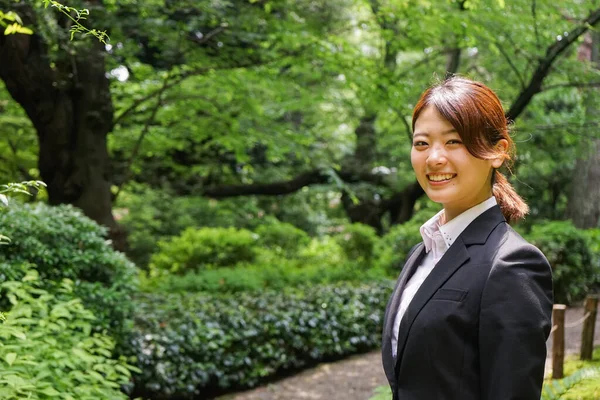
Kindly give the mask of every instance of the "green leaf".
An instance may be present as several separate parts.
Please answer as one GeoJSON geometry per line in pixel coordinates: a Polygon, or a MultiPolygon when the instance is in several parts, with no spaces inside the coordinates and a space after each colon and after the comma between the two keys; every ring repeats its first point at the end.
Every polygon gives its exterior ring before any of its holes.
{"type": "Polygon", "coordinates": [[[8,353],[5,357],[5,361],[10,365],[8,366],[12,366],[12,365],[16,359],[17,358],[17,354],[15,353],[8,353]]]}

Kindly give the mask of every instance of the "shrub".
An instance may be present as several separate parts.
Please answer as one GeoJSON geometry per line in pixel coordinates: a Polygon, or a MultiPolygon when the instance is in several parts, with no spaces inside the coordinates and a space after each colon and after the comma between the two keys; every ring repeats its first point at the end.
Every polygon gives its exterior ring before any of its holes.
{"type": "Polygon", "coordinates": [[[7,281],[0,284],[2,295],[11,300],[12,307],[0,327],[0,398],[7,400],[36,399],[77,399],[82,400],[109,399],[128,399],[119,389],[120,385],[127,383],[130,377],[129,366],[122,360],[117,361],[110,358],[114,345],[113,339],[103,334],[91,333],[95,318],[92,313],[84,308],[80,299],[73,296],[73,281],[65,279],[58,286],[54,295],[42,289],[37,271],[29,270],[21,281],[7,281]]]}
{"type": "Polygon", "coordinates": [[[258,244],[270,251],[288,258],[296,256],[301,248],[305,246],[310,242],[310,238],[307,233],[291,224],[282,222],[275,220],[259,226],[255,230],[259,237],[258,244]]]}
{"type": "Polygon", "coordinates": [[[554,298],[555,303],[569,304],[574,301],[582,299],[587,294],[597,278],[597,269],[594,265],[593,255],[590,249],[590,243],[584,231],[575,228],[571,222],[559,221],[534,224],[531,231],[526,238],[541,250],[548,259],[553,270],[554,298]]]}
{"type": "Polygon", "coordinates": [[[160,252],[151,257],[151,270],[156,276],[166,272],[181,274],[197,271],[207,268],[233,266],[239,263],[246,262],[250,263],[255,260],[257,252],[257,236],[246,229],[224,228],[204,228],[198,229],[188,228],[179,236],[159,242],[160,252]]]}
{"type": "Polygon", "coordinates": [[[322,268],[328,268],[337,266],[345,263],[348,261],[343,249],[333,237],[327,236],[319,238],[312,238],[308,245],[300,250],[298,254],[298,259],[302,265],[313,265],[322,268]]]}
{"type": "Polygon", "coordinates": [[[348,259],[361,263],[367,264],[369,267],[373,259],[376,244],[379,240],[375,229],[367,225],[359,223],[355,223],[353,224],[344,226],[343,230],[340,235],[336,235],[336,240],[342,248],[348,259]]]}
{"type": "Polygon", "coordinates": [[[131,293],[135,290],[137,269],[123,254],[115,251],[110,246],[110,242],[105,239],[106,229],[83,215],[80,210],[68,205],[50,206],[42,203],[32,204],[19,204],[14,201],[11,206],[0,211],[0,224],[4,233],[11,238],[11,244],[0,246],[0,281],[7,279],[19,279],[25,274],[20,267],[23,263],[35,265],[45,289],[50,289],[64,278],[74,281],[76,294],[98,318],[96,330],[109,329],[114,332],[125,329],[127,320],[131,313],[131,293]]]}
{"type": "Polygon", "coordinates": [[[419,229],[423,223],[414,219],[401,225],[396,225],[391,228],[389,232],[384,235],[376,245],[376,266],[389,272],[391,276],[397,277],[402,268],[405,260],[408,253],[413,246],[422,241],[419,229]]]}
{"type": "Polygon", "coordinates": [[[201,271],[180,276],[176,275],[167,275],[154,278],[148,278],[142,279],[142,290],[149,292],[176,293],[191,292],[225,293],[256,292],[268,289],[275,289],[279,290],[290,287],[298,287],[304,285],[324,284],[342,282],[350,282],[361,283],[385,279],[385,271],[375,268],[360,268],[354,264],[346,263],[324,268],[320,265],[301,265],[301,260],[292,260],[280,259],[277,264],[257,264],[201,271]]]}
{"type": "Polygon", "coordinates": [[[159,251],[158,242],[177,235],[187,228],[214,227],[224,227],[233,226],[249,228],[253,227],[257,220],[255,217],[259,210],[255,204],[255,200],[246,198],[242,199],[232,199],[216,200],[203,197],[174,197],[166,191],[147,187],[140,184],[128,184],[127,190],[120,195],[115,213],[120,216],[120,221],[129,233],[127,255],[139,267],[145,269],[149,266],[151,255],[159,251]]]}
{"type": "Polygon", "coordinates": [[[169,396],[184,399],[203,398],[226,389],[250,387],[283,370],[300,367],[319,361],[347,355],[379,346],[383,313],[393,282],[387,282],[360,286],[340,285],[308,287],[301,291],[265,291],[260,295],[240,294],[234,297],[195,295],[147,295],[139,298],[136,306],[138,334],[132,346],[138,358],[142,374],[135,377],[136,385],[134,396],[161,398],[169,396]]]}

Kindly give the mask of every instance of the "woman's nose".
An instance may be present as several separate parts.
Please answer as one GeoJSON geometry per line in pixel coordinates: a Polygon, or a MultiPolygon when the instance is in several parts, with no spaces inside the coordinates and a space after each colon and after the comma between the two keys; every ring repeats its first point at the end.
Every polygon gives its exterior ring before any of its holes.
{"type": "Polygon", "coordinates": [[[436,146],[431,148],[429,155],[427,159],[427,162],[429,166],[435,166],[444,164],[447,161],[445,152],[440,148],[436,146]]]}

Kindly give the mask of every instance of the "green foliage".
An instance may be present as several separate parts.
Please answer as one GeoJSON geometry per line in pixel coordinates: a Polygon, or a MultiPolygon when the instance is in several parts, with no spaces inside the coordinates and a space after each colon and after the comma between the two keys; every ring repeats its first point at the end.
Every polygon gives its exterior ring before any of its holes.
{"type": "Polygon", "coordinates": [[[209,269],[213,267],[226,267],[245,262],[250,263],[255,260],[257,251],[256,243],[257,235],[245,229],[227,228],[204,228],[198,229],[188,228],[180,235],[171,239],[159,242],[160,251],[152,256],[150,268],[153,274],[159,275],[165,272],[177,274],[183,274],[204,269],[209,269]]]}
{"type": "Polygon", "coordinates": [[[79,9],[66,6],[54,0],[42,0],[46,8],[50,6],[57,9],[69,19],[72,23],[69,31],[70,33],[70,39],[73,40],[75,34],[79,33],[96,37],[101,42],[106,44],[110,39],[105,31],[101,31],[94,29],[89,29],[82,25],[80,21],[86,20],[90,13],[88,9],[79,9]]]}
{"type": "Polygon", "coordinates": [[[379,346],[384,304],[391,292],[392,282],[388,282],[356,286],[345,284],[306,287],[296,291],[266,291],[261,294],[241,294],[234,297],[224,297],[189,294],[183,295],[149,295],[140,297],[136,305],[138,337],[133,344],[143,374],[136,376],[136,395],[169,396],[185,399],[201,398],[214,391],[253,386],[280,371],[335,357],[340,357],[379,346]]]}
{"type": "Polygon", "coordinates": [[[310,242],[310,238],[307,233],[291,224],[272,219],[270,221],[260,225],[253,231],[259,236],[257,244],[272,252],[283,256],[287,258],[297,255],[300,249],[304,247],[310,242]]]}
{"type": "Polygon", "coordinates": [[[0,325],[0,398],[7,400],[36,399],[78,399],[82,400],[109,399],[128,399],[119,389],[121,385],[129,381],[131,368],[123,359],[117,360],[111,359],[115,341],[105,334],[92,333],[95,323],[95,316],[84,307],[81,300],[74,295],[74,283],[68,279],[62,280],[53,293],[43,290],[39,275],[35,269],[30,269],[20,281],[4,281],[0,286],[2,297],[8,298],[12,306],[4,321],[0,325]]]}
{"type": "Polygon", "coordinates": [[[575,228],[570,222],[560,221],[554,221],[545,223],[538,223],[533,226],[531,232],[526,235],[527,239],[541,250],[548,259],[553,270],[554,298],[555,303],[569,304],[584,297],[588,294],[598,276],[598,268],[594,263],[593,255],[590,249],[590,243],[584,231],[575,228]]]}
{"type": "Polygon", "coordinates": [[[218,227],[228,227],[232,226],[252,228],[262,221],[258,216],[259,210],[256,206],[254,201],[247,199],[234,199],[218,201],[200,197],[176,197],[164,190],[155,189],[142,185],[131,184],[120,194],[115,213],[128,232],[128,248],[127,255],[139,267],[144,269],[148,267],[151,255],[159,251],[158,242],[178,235],[187,228],[218,227]]]}
{"type": "Polygon", "coordinates": [[[4,34],[5,35],[20,33],[23,34],[31,34],[34,32],[30,29],[22,26],[23,24],[19,16],[15,13],[10,11],[5,13],[0,10],[0,26],[5,27],[4,34]]]}
{"type": "Polygon", "coordinates": [[[600,386],[597,384],[600,379],[600,347],[597,347],[594,351],[592,359],[583,361],[573,357],[567,358],[564,365],[565,378],[557,380],[549,380],[545,381],[542,393],[542,400],[550,400],[559,399],[564,400],[597,399],[600,395],[600,386]]]}
{"type": "Polygon", "coordinates": [[[358,263],[362,263],[370,266],[373,260],[375,251],[375,247],[379,239],[374,228],[364,224],[356,223],[344,226],[342,232],[335,238],[342,248],[348,259],[352,260],[358,263]]]}
{"type": "Polygon", "coordinates": [[[200,271],[183,275],[167,275],[154,278],[144,276],[141,282],[141,290],[148,292],[173,293],[201,292],[221,294],[225,293],[256,292],[268,289],[274,289],[279,290],[306,285],[326,284],[342,282],[352,282],[357,283],[383,280],[387,278],[386,271],[376,268],[368,268],[349,262],[326,266],[315,264],[305,263],[300,259],[290,260],[281,257],[278,261],[270,260],[269,262],[259,261],[251,265],[200,271]]]}
{"type": "Polygon", "coordinates": [[[419,230],[422,222],[413,219],[403,224],[393,226],[380,240],[377,245],[376,250],[377,257],[376,264],[379,267],[384,269],[397,276],[401,270],[408,254],[411,248],[422,240],[419,230]]]}
{"type": "MultiPolygon", "coordinates": [[[[13,183],[9,183],[4,185],[0,185],[0,207],[7,207],[9,204],[9,199],[7,194],[15,194],[19,193],[24,194],[31,196],[31,194],[28,189],[33,188],[34,190],[38,190],[42,187],[46,187],[45,183],[38,181],[28,181],[30,182],[13,183]]],[[[10,238],[1,234],[0,235],[0,245],[10,243],[10,238]]]]}
{"type": "MultiPolygon", "coordinates": [[[[567,377],[561,380],[553,381],[545,386],[542,398],[544,400],[566,400],[568,392],[579,383],[585,380],[594,380],[598,381],[600,378],[600,367],[591,367],[579,370],[567,377]]],[[[575,397],[568,396],[569,398],[576,399],[583,399],[584,397],[577,396],[575,397]]],[[[596,390],[595,395],[600,394],[596,390]]],[[[586,397],[584,398],[593,399],[590,397],[586,397]]]]}
{"type": "Polygon", "coordinates": [[[0,225],[5,233],[11,238],[11,243],[0,247],[0,281],[7,279],[20,279],[24,273],[19,266],[28,263],[36,266],[45,288],[49,290],[57,283],[66,278],[75,281],[75,293],[98,318],[96,330],[110,329],[113,333],[126,329],[126,322],[131,312],[130,298],[136,286],[135,278],[137,274],[135,266],[120,253],[114,251],[105,237],[106,229],[98,225],[72,206],[64,205],[52,207],[42,203],[32,204],[14,204],[0,211],[0,225]]]}
{"type": "Polygon", "coordinates": [[[368,399],[370,400],[389,400],[392,396],[391,387],[390,389],[389,385],[384,385],[386,386],[381,386],[377,387],[374,391],[374,395],[373,396],[368,399]]]}
{"type": "Polygon", "coordinates": [[[348,260],[340,244],[332,236],[324,236],[320,238],[312,238],[308,245],[299,251],[298,258],[305,264],[310,264],[324,268],[334,267],[347,262],[348,260]]]}

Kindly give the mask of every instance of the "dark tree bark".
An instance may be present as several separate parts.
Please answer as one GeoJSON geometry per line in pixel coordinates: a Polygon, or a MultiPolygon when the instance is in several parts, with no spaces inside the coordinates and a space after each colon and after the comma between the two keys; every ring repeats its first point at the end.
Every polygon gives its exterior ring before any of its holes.
{"type": "MultiPolygon", "coordinates": [[[[40,35],[0,35],[0,76],[12,97],[23,107],[36,129],[39,143],[39,168],[42,180],[46,183],[50,204],[71,204],[81,209],[88,217],[109,228],[114,247],[122,250],[125,244],[123,232],[113,218],[109,176],[109,160],[106,139],[112,125],[113,109],[108,80],[105,75],[104,45],[91,38],[78,42],[75,54],[63,56],[52,65],[47,46],[40,35]]],[[[26,25],[35,26],[35,16],[31,6],[21,6],[16,10],[26,25]]],[[[7,11],[13,5],[0,2],[7,11]]]]}
{"type": "MultiPolygon", "coordinates": [[[[591,139],[583,144],[581,151],[582,153],[576,162],[573,179],[573,186],[568,204],[567,214],[572,220],[575,226],[583,229],[600,227],[600,139],[591,139]]],[[[596,69],[600,69],[600,35],[597,31],[587,36],[580,52],[584,59],[591,61],[596,69]]],[[[586,119],[595,120],[600,110],[600,103],[598,99],[598,89],[589,89],[585,97],[586,119]]]]}

